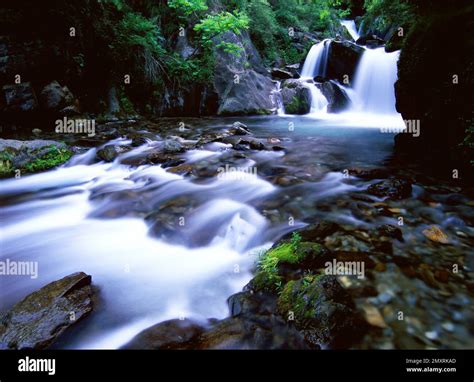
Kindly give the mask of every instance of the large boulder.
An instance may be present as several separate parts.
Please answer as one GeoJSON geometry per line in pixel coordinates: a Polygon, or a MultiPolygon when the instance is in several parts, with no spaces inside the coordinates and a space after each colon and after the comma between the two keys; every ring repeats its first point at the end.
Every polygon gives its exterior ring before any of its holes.
{"type": "Polygon", "coordinates": [[[2,89],[4,99],[5,111],[10,112],[30,112],[36,110],[38,106],[38,102],[33,88],[30,82],[24,82],[26,83],[4,85],[2,89]]]}
{"type": "Polygon", "coordinates": [[[243,32],[239,35],[232,32],[227,32],[216,39],[214,82],[214,89],[218,97],[218,114],[223,115],[264,114],[271,114],[276,108],[274,97],[275,85],[269,76],[262,64],[260,56],[251,41],[247,33],[243,32]],[[218,46],[220,42],[231,43],[239,46],[241,50],[237,54],[228,53],[218,46]]]}
{"type": "Polygon", "coordinates": [[[297,80],[286,80],[282,85],[281,93],[281,98],[285,109],[285,113],[290,114],[306,114],[310,112],[311,106],[311,92],[301,81],[297,80]]]}
{"type": "Polygon", "coordinates": [[[88,315],[92,310],[92,298],[91,277],[82,272],[78,272],[51,283],[26,297],[0,318],[0,349],[46,349],[67,329],[88,315]]]}
{"type": "Polygon", "coordinates": [[[317,85],[321,91],[328,101],[327,110],[330,113],[337,113],[348,109],[352,104],[349,97],[344,89],[339,86],[334,80],[330,80],[317,85]]]}
{"type": "Polygon", "coordinates": [[[288,326],[282,319],[275,316],[265,316],[253,315],[232,317],[222,320],[209,320],[204,323],[199,323],[189,320],[171,320],[159,323],[143,331],[137,335],[128,343],[121,348],[125,349],[193,349],[197,350],[222,349],[308,349],[301,335],[297,330],[288,326]]]}
{"type": "Polygon", "coordinates": [[[53,81],[45,86],[42,90],[39,97],[40,105],[47,110],[51,110],[58,111],[68,106],[73,105],[74,101],[74,97],[70,90],[65,86],[61,86],[57,81],[53,81]]]}
{"type": "Polygon", "coordinates": [[[183,320],[177,319],[164,321],[144,330],[131,339],[128,343],[122,346],[122,349],[145,349],[149,350],[160,349],[185,349],[189,346],[189,342],[195,339],[204,332],[205,326],[203,325],[188,319],[183,320]]]}
{"type": "Polygon", "coordinates": [[[25,141],[0,139],[0,178],[14,175],[16,170],[20,170],[23,173],[43,171],[61,164],[69,160],[73,153],[64,143],[50,140],[37,140],[25,141]]]}
{"type": "Polygon", "coordinates": [[[349,76],[349,81],[352,81],[359,61],[363,53],[364,49],[358,45],[345,41],[343,42],[331,41],[328,48],[327,65],[326,77],[333,79],[337,79],[340,83],[345,83],[346,76],[349,76]]]}
{"type": "Polygon", "coordinates": [[[322,275],[320,276],[307,276],[301,279],[288,282],[281,293],[278,300],[278,311],[284,317],[291,317],[295,325],[305,337],[306,341],[314,346],[327,346],[335,348],[346,348],[359,339],[363,333],[362,321],[350,296],[339,283],[335,277],[330,275],[322,275]]]}

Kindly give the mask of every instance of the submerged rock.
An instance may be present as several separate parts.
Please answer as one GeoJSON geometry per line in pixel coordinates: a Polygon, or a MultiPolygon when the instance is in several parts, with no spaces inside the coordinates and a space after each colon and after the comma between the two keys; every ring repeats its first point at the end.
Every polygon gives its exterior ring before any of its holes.
{"type": "Polygon", "coordinates": [[[93,310],[92,299],[91,276],[82,272],[78,272],[48,284],[42,288],[26,297],[0,318],[0,349],[46,349],[68,328],[88,315],[93,310]]]}
{"type": "Polygon", "coordinates": [[[427,228],[422,231],[423,235],[429,239],[434,242],[445,244],[449,244],[450,242],[448,236],[442,231],[440,227],[434,225],[427,228]]]}

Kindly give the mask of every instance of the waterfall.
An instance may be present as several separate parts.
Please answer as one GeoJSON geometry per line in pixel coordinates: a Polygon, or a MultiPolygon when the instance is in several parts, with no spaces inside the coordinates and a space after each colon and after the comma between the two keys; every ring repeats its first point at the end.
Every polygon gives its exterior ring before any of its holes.
{"type": "Polygon", "coordinates": [[[345,27],[355,42],[357,40],[360,36],[357,30],[354,20],[341,20],[341,25],[345,27]]]}
{"type": "Polygon", "coordinates": [[[396,114],[395,103],[394,84],[397,79],[397,63],[399,55],[399,51],[391,53],[386,53],[383,47],[375,49],[366,49],[359,63],[355,74],[354,89],[356,96],[356,104],[354,107],[356,111],[368,113],[389,114],[396,114]]]}
{"type": "Polygon", "coordinates": [[[277,106],[277,115],[285,115],[285,110],[281,94],[281,83],[280,81],[276,81],[276,87],[274,91],[272,93],[272,98],[274,102],[277,106]]]}
{"type": "Polygon", "coordinates": [[[326,76],[326,68],[328,51],[329,39],[326,39],[321,42],[312,46],[307,56],[302,69],[301,76],[303,78],[312,78],[316,76],[326,76]]]}
{"type": "Polygon", "coordinates": [[[301,73],[302,84],[307,88],[308,88],[311,94],[311,107],[310,112],[311,114],[320,113],[326,113],[326,109],[328,102],[321,92],[319,88],[317,88],[313,81],[313,77],[318,76],[326,76],[326,68],[328,51],[329,39],[325,39],[319,43],[312,46],[305,60],[301,73]]]}
{"type": "Polygon", "coordinates": [[[326,98],[322,93],[319,88],[317,88],[313,82],[307,82],[302,84],[308,88],[311,94],[311,103],[310,114],[321,113],[325,114],[327,112],[327,108],[328,102],[326,98]]]}

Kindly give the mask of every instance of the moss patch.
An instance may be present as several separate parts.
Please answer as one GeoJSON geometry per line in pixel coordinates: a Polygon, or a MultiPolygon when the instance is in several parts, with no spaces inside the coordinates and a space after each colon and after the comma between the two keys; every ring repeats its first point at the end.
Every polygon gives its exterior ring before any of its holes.
{"type": "Polygon", "coordinates": [[[307,320],[313,318],[315,315],[315,307],[320,296],[320,288],[318,281],[324,274],[318,275],[307,275],[301,279],[296,281],[292,280],[287,283],[282,290],[277,303],[278,312],[283,316],[287,316],[292,311],[294,320],[299,324],[303,324],[307,320]]]}
{"type": "Polygon", "coordinates": [[[291,241],[283,243],[263,253],[260,257],[258,263],[257,273],[253,281],[254,285],[257,289],[272,291],[280,291],[285,283],[283,276],[279,272],[279,266],[285,264],[293,266],[303,265],[308,262],[310,262],[327,251],[322,245],[310,242],[301,242],[301,236],[295,232],[292,237],[291,241]]]}
{"type": "Polygon", "coordinates": [[[24,166],[24,169],[28,172],[35,172],[44,171],[65,163],[66,161],[70,159],[73,153],[70,150],[56,147],[57,146],[52,145],[46,153],[40,157],[35,159],[24,166]]]}
{"type": "Polygon", "coordinates": [[[8,177],[13,176],[16,170],[20,170],[21,173],[34,173],[48,170],[64,163],[72,157],[73,152],[65,148],[60,148],[54,145],[41,148],[34,151],[19,151],[8,149],[8,148],[0,152],[0,177],[8,177]]]}

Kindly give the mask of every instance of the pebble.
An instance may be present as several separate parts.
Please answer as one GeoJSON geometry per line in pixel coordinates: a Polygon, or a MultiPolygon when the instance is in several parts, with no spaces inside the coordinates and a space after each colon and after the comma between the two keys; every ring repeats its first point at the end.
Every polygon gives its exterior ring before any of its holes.
{"type": "Polygon", "coordinates": [[[428,331],[430,332],[425,332],[425,336],[429,339],[431,340],[435,340],[439,337],[437,332],[435,331],[428,331]]]}
{"type": "Polygon", "coordinates": [[[455,328],[453,324],[450,322],[445,322],[441,324],[442,328],[448,332],[453,332],[455,328]]]}

